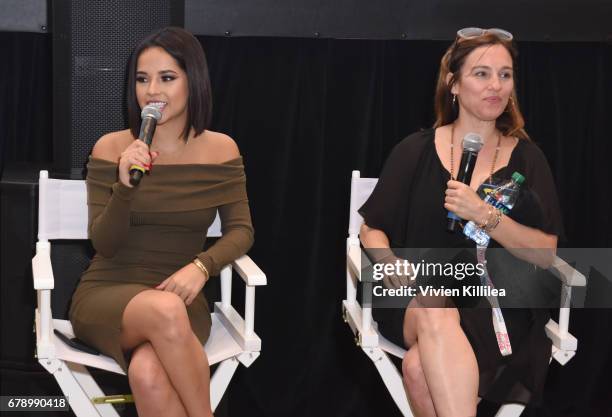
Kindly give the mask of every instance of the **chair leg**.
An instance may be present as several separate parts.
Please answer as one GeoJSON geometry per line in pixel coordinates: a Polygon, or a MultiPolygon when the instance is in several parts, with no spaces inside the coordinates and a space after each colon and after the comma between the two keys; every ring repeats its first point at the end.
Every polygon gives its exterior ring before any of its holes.
{"type": "MultiPolygon", "coordinates": [[[[68,366],[90,401],[96,397],[102,397],[106,395],[101,389],[89,372],[85,366],[75,363],[68,363],[68,366]]],[[[118,417],[118,414],[112,404],[97,404],[95,406],[101,417],[118,417]]]]}
{"type": "Polygon", "coordinates": [[[227,359],[220,363],[211,378],[210,385],[210,398],[212,410],[215,411],[229,384],[240,362],[234,357],[227,359]]]}
{"type": "Polygon", "coordinates": [[[120,417],[111,404],[96,405],[91,401],[92,396],[104,396],[104,394],[84,366],[79,364],[69,363],[56,359],[49,362],[45,359],[38,360],[55,378],[63,393],[68,399],[69,405],[76,416],[81,417],[120,417]]]}
{"type": "Polygon", "coordinates": [[[521,404],[512,403],[510,404],[506,404],[502,405],[494,417],[519,417],[522,413],[525,407],[525,406],[521,404]]]}
{"type": "Polygon", "coordinates": [[[377,348],[363,348],[364,352],[368,355],[373,362],[382,378],[384,383],[397,406],[405,417],[413,417],[406,393],[403,387],[402,375],[385,352],[377,348]]]}

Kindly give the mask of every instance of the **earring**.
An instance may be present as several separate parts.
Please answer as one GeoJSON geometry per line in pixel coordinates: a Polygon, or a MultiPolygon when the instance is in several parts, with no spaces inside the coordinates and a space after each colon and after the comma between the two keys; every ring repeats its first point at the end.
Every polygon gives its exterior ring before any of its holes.
{"type": "Polygon", "coordinates": [[[453,94],[452,102],[453,106],[456,105],[456,96],[457,95],[453,94]]]}

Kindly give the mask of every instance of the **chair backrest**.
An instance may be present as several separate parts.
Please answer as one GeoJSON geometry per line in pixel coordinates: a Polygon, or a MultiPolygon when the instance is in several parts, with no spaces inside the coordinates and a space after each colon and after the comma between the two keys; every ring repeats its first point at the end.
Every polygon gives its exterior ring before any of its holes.
{"type": "Polygon", "coordinates": [[[363,217],[358,213],[358,209],[364,204],[374,189],[378,181],[378,178],[360,178],[360,171],[353,171],[352,174],[351,184],[350,205],[349,230],[349,236],[355,237],[359,234],[360,228],[363,222],[363,217]]]}
{"type": "MultiPolygon", "coordinates": [[[[86,185],[84,180],[65,180],[48,178],[48,171],[41,171],[39,179],[39,204],[38,237],[39,241],[59,239],[88,239],[88,214],[86,185]]],[[[210,237],[221,237],[221,225],[218,213],[207,234],[210,237]]]]}

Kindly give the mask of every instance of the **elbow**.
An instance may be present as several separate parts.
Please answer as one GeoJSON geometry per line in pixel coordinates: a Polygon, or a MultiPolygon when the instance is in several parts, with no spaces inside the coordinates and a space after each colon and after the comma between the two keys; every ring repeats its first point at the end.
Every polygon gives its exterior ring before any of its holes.
{"type": "Polygon", "coordinates": [[[117,251],[116,248],[111,245],[95,244],[97,243],[93,240],[92,239],[92,244],[97,254],[98,254],[105,258],[110,258],[114,257],[117,251]]]}
{"type": "Polygon", "coordinates": [[[548,269],[552,266],[556,256],[556,249],[538,249],[539,254],[534,261],[535,265],[543,269],[548,269]]]}
{"type": "Polygon", "coordinates": [[[230,228],[227,228],[222,231],[222,238],[229,238],[228,243],[231,242],[238,252],[240,256],[247,253],[252,247],[254,243],[254,229],[251,224],[246,224],[242,225],[237,225],[230,228]]]}
{"type": "Polygon", "coordinates": [[[535,249],[536,257],[535,264],[541,268],[546,269],[550,268],[553,264],[556,257],[557,245],[558,237],[555,235],[551,235],[543,233],[543,235],[538,248],[535,249]]]}
{"type": "Polygon", "coordinates": [[[360,235],[366,234],[370,228],[364,223],[363,222],[360,228],[360,235]]]}
{"type": "Polygon", "coordinates": [[[360,228],[359,237],[363,244],[364,237],[365,239],[367,235],[371,229],[364,223],[363,223],[360,228]]]}
{"type": "Polygon", "coordinates": [[[93,247],[98,254],[105,258],[112,258],[116,254],[117,250],[117,245],[113,244],[106,239],[102,237],[91,228],[90,228],[88,233],[93,247]]]}
{"type": "Polygon", "coordinates": [[[245,230],[245,248],[244,253],[247,253],[252,247],[254,243],[254,228],[251,226],[245,230]]]}
{"type": "Polygon", "coordinates": [[[361,242],[364,247],[369,247],[371,242],[370,241],[372,236],[372,232],[373,232],[378,229],[374,229],[370,227],[365,223],[363,223],[360,228],[359,238],[361,242]]]}

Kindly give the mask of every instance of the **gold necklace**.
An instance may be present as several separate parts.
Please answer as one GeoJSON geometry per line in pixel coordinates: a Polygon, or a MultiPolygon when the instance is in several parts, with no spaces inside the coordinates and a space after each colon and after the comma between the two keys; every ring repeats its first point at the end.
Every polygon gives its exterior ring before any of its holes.
{"type": "MultiPolygon", "coordinates": [[[[456,179],[454,175],[454,134],[455,124],[453,123],[451,127],[451,134],[450,157],[450,176],[452,180],[456,179]]],[[[498,139],[497,143],[496,148],[492,162],[491,169],[489,177],[489,182],[492,183],[492,176],[495,171],[495,166],[500,148],[501,140],[501,136],[498,132],[498,139]]]]}

